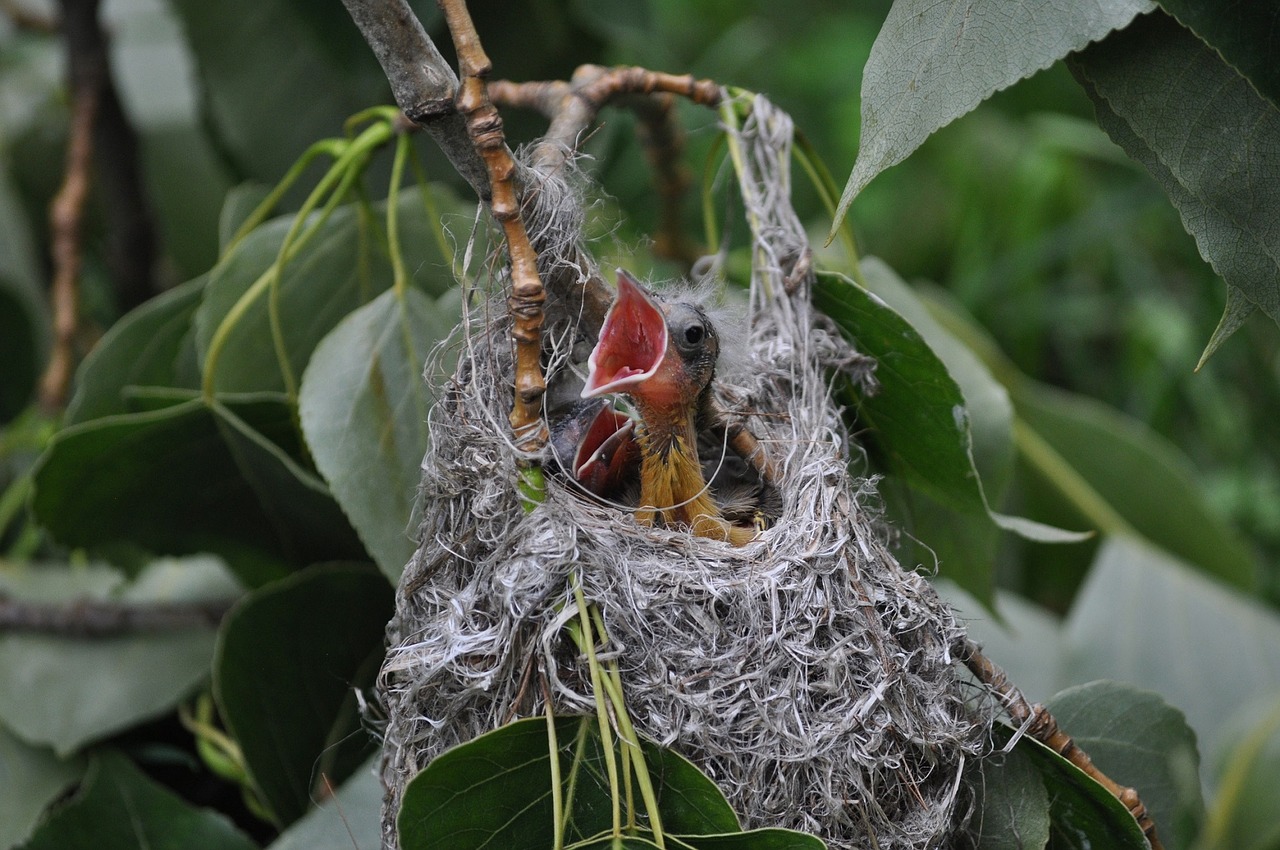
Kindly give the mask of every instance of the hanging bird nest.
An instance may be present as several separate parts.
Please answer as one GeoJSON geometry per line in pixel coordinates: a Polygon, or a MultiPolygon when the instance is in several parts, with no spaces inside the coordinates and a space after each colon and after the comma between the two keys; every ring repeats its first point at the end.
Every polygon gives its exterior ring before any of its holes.
{"type": "MultiPolygon", "coordinates": [[[[771,458],[782,508],[775,522],[744,547],[692,536],[687,530],[643,527],[630,512],[585,497],[566,476],[548,475],[542,503],[527,511],[518,486],[524,457],[510,435],[513,375],[509,320],[498,298],[472,312],[459,332],[457,365],[432,416],[430,450],[423,463],[421,543],[402,580],[379,688],[389,717],[385,733],[386,845],[395,846],[394,817],[404,784],[442,750],[544,708],[543,679],[556,713],[592,713],[595,705],[584,660],[563,631],[574,611],[573,580],[600,611],[625,685],[627,706],[639,733],[683,753],[712,777],[748,826],[783,826],[814,832],[835,848],[934,848],[965,825],[971,801],[962,778],[966,764],[986,750],[995,706],[962,679],[952,650],[964,639],[962,626],[921,575],[898,564],[887,547],[874,480],[850,472],[851,443],[831,390],[834,372],[872,390],[875,364],[855,351],[810,304],[810,249],[789,201],[790,119],[758,97],[734,138],[746,211],[755,239],[745,352],[717,375],[716,392],[722,407],[741,417],[771,458]]],[[[581,266],[582,193],[569,169],[526,166],[522,178],[533,207],[525,211],[544,273],[594,274],[581,266]]],[[[571,299],[551,297],[544,341],[548,386],[568,384],[594,334],[578,327],[571,299]]]]}

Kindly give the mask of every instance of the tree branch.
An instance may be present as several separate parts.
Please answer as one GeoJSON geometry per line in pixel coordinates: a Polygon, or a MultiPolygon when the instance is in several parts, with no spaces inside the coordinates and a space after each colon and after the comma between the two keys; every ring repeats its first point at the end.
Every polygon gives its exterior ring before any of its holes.
{"type": "Polygon", "coordinates": [[[971,639],[962,637],[955,648],[957,655],[976,677],[996,695],[1015,724],[1027,727],[1027,733],[1069,761],[1104,787],[1127,808],[1137,821],[1153,850],[1164,850],[1158,838],[1154,821],[1135,789],[1119,785],[1095,766],[1089,756],[1067,735],[1059,728],[1051,713],[1041,704],[1030,704],[1001,668],[985,656],[971,639]]]}
{"type": "Polygon", "coordinates": [[[85,600],[68,604],[45,604],[16,600],[0,595],[0,634],[12,632],[27,632],[77,638],[104,638],[151,632],[165,632],[204,628],[216,628],[235,600],[182,603],[128,603],[85,600]]]}
{"type": "Polygon", "coordinates": [[[431,136],[458,172],[473,188],[484,203],[490,203],[490,186],[485,166],[470,140],[464,119],[455,107],[458,79],[423,28],[405,0],[343,0],[346,8],[380,63],[391,86],[397,104],[405,114],[431,136]]]}

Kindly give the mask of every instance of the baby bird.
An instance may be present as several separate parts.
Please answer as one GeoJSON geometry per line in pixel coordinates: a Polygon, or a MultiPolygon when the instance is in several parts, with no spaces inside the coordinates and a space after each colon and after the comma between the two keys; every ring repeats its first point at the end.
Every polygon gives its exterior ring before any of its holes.
{"type": "Polygon", "coordinates": [[[697,451],[699,416],[710,407],[711,386],[721,346],[714,327],[700,307],[686,302],[661,303],[621,268],[617,271],[618,294],[607,314],[596,345],[588,360],[589,374],[581,396],[591,398],[609,393],[626,393],[643,421],[638,438],[640,453],[640,494],[636,517],[641,524],[689,528],[697,535],[742,545],[755,538],[756,528],[739,526],[725,519],[707,484],[697,451]]]}

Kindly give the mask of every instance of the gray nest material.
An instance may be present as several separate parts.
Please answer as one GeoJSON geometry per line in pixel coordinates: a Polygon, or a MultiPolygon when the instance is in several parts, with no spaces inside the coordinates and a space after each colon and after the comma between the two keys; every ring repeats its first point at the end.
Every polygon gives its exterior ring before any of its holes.
{"type": "MultiPolygon", "coordinates": [[[[601,609],[611,643],[605,654],[620,663],[629,711],[639,732],[688,756],[716,781],[749,828],[771,824],[814,832],[835,848],[920,848],[940,846],[964,824],[970,806],[961,773],[985,749],[993,710],[960,679],[951,649],[964,634],[953,613],[918,573],[901,568],[885,545],[873,481],[850,474],[848,435],[830,391],[833,369],[868,384],[873,366],[810,307],[807,275],[794,270],[808,254],[804,233],[788,202],[790,120],[760,98],[737,138],[747,155],[744,194],[757,242],[746,360],[717,381],[721,399],[730,410],[752,413],[746,421],[780,468],[781,518],[753,542],[738,548],[683,532],[639,526],[630,512],[587,501],[559,477],[548,477],[545,502],[526,514],[517,491],[518,458],[506,423],[513,393],[508,325],[497,300],[463,328],[459,365],[432,417],[432,445],[423,465],[421,543],[403,578],[380,688],[388,715],[384,769],[386,846],[395,847],[394,817],[404,785],[437,754],[518,717],[541,714],[545,678],[557,713],[593,713],[586,663],[562,630],[575,611],[570,576],[578,575],[587,599],[601,609]]],[[[566,329],[551,360],[550,381],[567,380],[572,348],[566,329]]],[[[570,235],[559,256],[577,252],[579,211],[568,210],[569,226],[545,228],[570,235]]]]}

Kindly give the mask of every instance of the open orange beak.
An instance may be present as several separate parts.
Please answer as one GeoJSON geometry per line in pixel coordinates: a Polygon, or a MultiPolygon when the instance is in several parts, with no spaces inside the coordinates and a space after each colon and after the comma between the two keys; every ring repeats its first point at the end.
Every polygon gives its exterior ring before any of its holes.
{"type": "Polygon", "coordinates": [[[655,375],[662,364],[667,351],[668,334],[665,316],[659,304],[625,270],[617,269],[618,293],[606,316],[596,345],[588,359],[588,377],[581,394],[585,398],[616,392],[625,392],[655,375]]]}
{"type": "Polygon", "coordinates": [[[577,403],[568,413],[552,424],[551,440],[554,453],[560,464],[585,490],[600,496],[610,496],[621,488],[636,472],[640,458],[639,446],[635,438],[635,420],[615,408],[607,399],[594,399],[577,403]]]}

